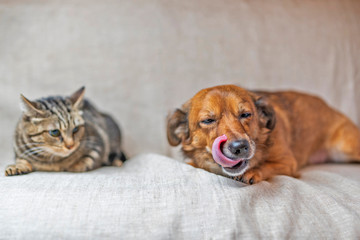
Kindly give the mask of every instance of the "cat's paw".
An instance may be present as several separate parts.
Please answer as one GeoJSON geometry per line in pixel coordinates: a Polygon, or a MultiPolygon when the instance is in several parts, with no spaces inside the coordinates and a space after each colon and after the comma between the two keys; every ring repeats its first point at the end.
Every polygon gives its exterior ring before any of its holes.
{"type": "Polygon", "coordinates": [[[32,172],[32,168],[30,164],[26,164],[18,163],[16,164],[7,166],[6,170],[5,171],[5,176],[10,176],[26,174],[32,172]]]}
{"type": "Polygon", "coordinates": [[[110,165],[112,166],[121,167],[123,164],[127,159],[126,155],[122,152],[119,153],[121,154],[118,154],[114,152],[109,154],[108,163],[104,164],[106,166],[110,165]]]}
{"type": "Polygon", "coordinates": [[[68,170],[68,171],[73,172],[83,172],[88,171],[94,169],[95,165],[95,164],[94,160],[90,157],[84,157],[79,160],[71,166],[70,167],[68,170]]]}
{"type": "Polygon", "coordinates": [[[112,162],[111,164],[112,166],[121,167],[123,165],[123,161],[118,158],[115,158],[112,162]]]}

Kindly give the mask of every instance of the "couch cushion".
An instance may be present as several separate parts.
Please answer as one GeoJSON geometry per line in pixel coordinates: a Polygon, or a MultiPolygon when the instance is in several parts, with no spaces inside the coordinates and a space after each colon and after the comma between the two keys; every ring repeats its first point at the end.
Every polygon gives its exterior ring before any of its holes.
{"type": "Polygon", "coordinates": [[[352,239],[360,237],[360,203],[360,165],[320,165],[303,169],[301,179],[279,176],[270,181],[250,186],[219,176],[160,155],[146,154],[130,159],[122,168],[108,167],[85,173],[55,173],[37,172],[22,176],[0,177],[0,228],[1,236],[11,239],[135,239],[197,239],[268,238],[281,239],[285,238],[320,239],[352,239]]]}

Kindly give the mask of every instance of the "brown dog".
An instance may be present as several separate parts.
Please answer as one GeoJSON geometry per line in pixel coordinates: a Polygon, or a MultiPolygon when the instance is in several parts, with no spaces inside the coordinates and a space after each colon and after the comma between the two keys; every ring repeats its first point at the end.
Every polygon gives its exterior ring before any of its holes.
{"type": "Polygon", "coordinates": [[[309,163],[320,163],[329,161],[338,162],[360,162],[360,131],[347,117],[328,106],[324,101],[317,97],[292,91],[282,92],[252,92],[233,85],[224,85],[201,90],[190,100],[168,117],[167,134],[169,143],[173,146],[182,144],[182,152],[192,161],[192,165],[214,173],[230,177],[251,184],[268,179],[277,174],[287,175],[297,177],[298,169],[309,163]]]}

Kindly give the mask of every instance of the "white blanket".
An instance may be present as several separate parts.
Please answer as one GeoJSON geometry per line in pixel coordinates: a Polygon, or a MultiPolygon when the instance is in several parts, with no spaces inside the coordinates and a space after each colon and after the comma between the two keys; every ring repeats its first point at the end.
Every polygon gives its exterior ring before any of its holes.
{"type": "Polygon", "coordinates": [[[130,159],[122,168],[106,167],[88,173],[51,173],[39,172],[13,177],[0,176],[0,238],[13,239],[189,239],[295,239],[360,239],[360,165],[322,165],[310,167],[304,170],[300,179],[281,176],[276,177],[271,181],[250,186],[219,176],[160,155],[146,154],[130,159]]]}

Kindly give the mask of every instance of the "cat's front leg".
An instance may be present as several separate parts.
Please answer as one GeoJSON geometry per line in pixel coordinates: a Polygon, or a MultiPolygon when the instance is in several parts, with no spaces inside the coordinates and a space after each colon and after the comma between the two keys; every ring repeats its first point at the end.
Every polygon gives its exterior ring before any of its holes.
{"type": "Polygon", "coordinates": [[[16,161],[16,163],[12,165],[8,165],[5,171],[5,176],[10,176],[26,174],[32,172],[33,172],[33,166],[26,160],[17,158],[16,161]]]}
{"type": "Polygon", "coordinates": [[[99,160],[98,158],[100,158],[99,154],[95,151],[93,151],[89,153],[89,154],[82,157],[73,164],[67,169],[67,171],[72,172],[83,172],[88,171],[93,169],[97,167],[96,163],[100,161],[99,160]]]}

